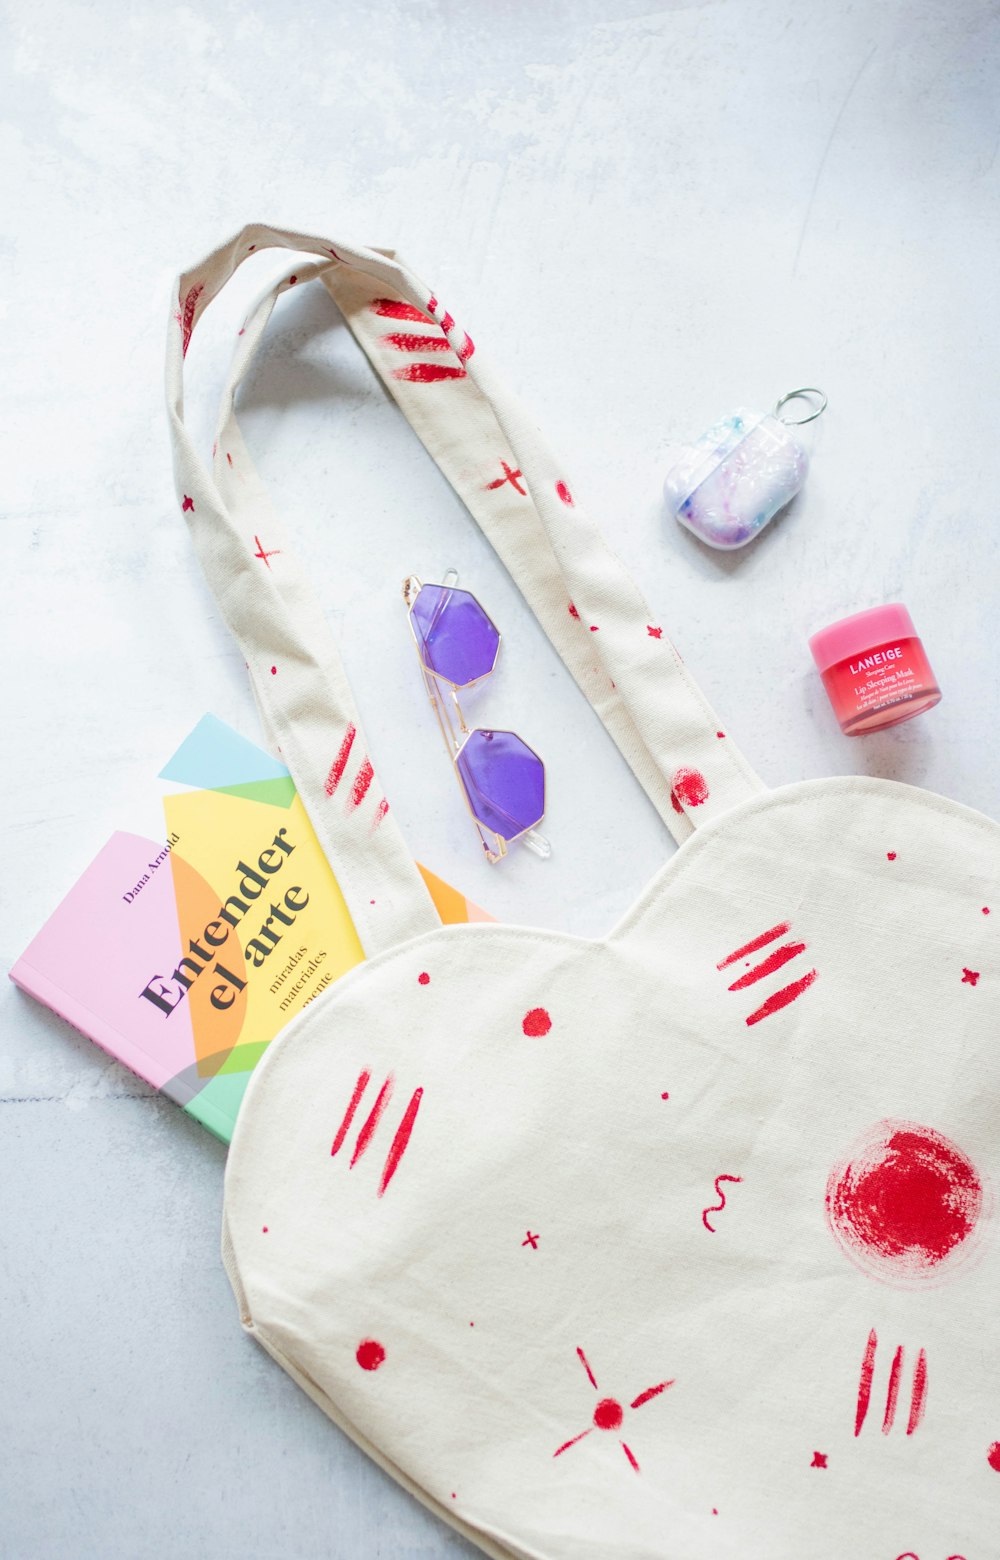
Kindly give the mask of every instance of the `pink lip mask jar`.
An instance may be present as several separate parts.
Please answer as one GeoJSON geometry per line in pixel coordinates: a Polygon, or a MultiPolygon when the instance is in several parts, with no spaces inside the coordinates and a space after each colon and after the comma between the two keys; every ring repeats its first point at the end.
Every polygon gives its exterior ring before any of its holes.
{"type": "Polygon", "coordinates": [[[941,693],[909,613],[903,604],[890,604],[851,615],[815,633],[808,642],[842,731],[847,735],[859,735],[892,726],[917,716],[940,702],[941,693]]]}

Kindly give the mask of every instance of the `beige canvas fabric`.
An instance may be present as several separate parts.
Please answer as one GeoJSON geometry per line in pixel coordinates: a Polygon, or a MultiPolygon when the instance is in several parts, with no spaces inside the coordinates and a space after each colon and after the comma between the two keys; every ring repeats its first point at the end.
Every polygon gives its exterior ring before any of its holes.
{"type": "Polygon", "coordinates": [[[1000,828],[977,813],[911,787],[873,779],[827,779],[766,791],[732,743],[531,425],[430,289],[388,254],[254,225],[181,277],[167,360],[178,496],[207,574],[247,659],[266,731],[289,765],[357,922],[369,960],[316,999],[271,1045],[248,1087],[226,1169],[223,1253],[245,1328],[347,1433],[425,1503],[491,1555],[549,1560],[844,1560],[983,1560],[1000,1554],[1000,1359],[994,1322],[1000,1278],[996,1222],[1000,894],[1000,828]],[[599,941],[495,924],[442,928],[373,778],[355,808],[332,781],[350,729],[352,764],[368,753],[338,655],[238,433],[233,397],[279,292],[317,278],[326,287],[387,387],[488,536],[681,845],[622,922],[599,941]],[[248,320],[225,395],[212,471],[203,468],[182,425],[182,354],[199,315],[249,251],[283,245],[297,258],[248,320]],[[263,561],[254,542],[264,525],[281,553],[263,561]]]}

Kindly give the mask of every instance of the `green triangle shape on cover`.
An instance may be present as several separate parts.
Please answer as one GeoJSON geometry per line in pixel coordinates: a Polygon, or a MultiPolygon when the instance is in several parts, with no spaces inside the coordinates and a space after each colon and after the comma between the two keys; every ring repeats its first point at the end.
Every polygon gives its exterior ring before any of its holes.
{"type": "Polygon", "coordinates": [[[287,808],[292,804],[296,794],[294,783],[289,775],[271,780],[252,781],[244,784],[218,786],[214,788],[220,793],[287,808]]]}

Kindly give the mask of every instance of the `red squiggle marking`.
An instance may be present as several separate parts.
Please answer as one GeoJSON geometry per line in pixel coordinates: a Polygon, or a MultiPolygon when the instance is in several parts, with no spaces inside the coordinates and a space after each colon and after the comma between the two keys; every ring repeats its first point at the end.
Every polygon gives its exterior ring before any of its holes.
{"type": "Polygon", "coordinates": [[[393,1078],[391,1073],[382,1085],[374,1105],[359,1134],[350,1163],[352,1168],[364,1153],[391,1097],[393,1088],[393,1078]]]}
{"type": "Polygon", "coordinates": [[[703,1225],[712,1233],[716,1232],[714,1226],[709,1223],[707,1215],[712,1212],[722,1211],[726,1205],[726,1195],[721,1189],[720,1182],[727,1182],[738,1183],[742,1181],[742,1177],[723,1174],[716,1177],[714,1183],[716,1192],[720,1199],[719,1204],[706,1207],[702,1212],[703,1225]]]}
{"type": "Polygon", "coordinates": [[[382,343],[400,351],[431,351],[446,352],[451,350],[448,341],[442,336],[423,335],[403,332],[384,334],[380,339],[382,343]]]}
{"type": "Polygon", "coordinates": [[[359,1076],[345,1115],[334,1139],[331,1151],[331,1157],[336,1155],[342,1146],[355,1114],[359,1103],[370,1080],[371,1073],[367,1070],[363,1070],[359,1076]]]}
{"type": "Polygon", "coordinates": [[[922,1347],[919,1352],[914,1374],[911,1402],[906,1434],[912,1435],[921,1422],[925,1411],[927,1384],[927,1368],[925,1351],[922,1347]]]}
{"type": "Polygon", "coordinates": [[[198,300],[204,290],[204,283],[196,283],[189,290],[183,302],[182,309],[182,355],[186,356],[193,330],[194,316],[198,300]]]}
{"type": "Polygon", "coordinates": [[[746,1026],[751,1026],[785,1007],[795,1000],[816,980],[818,972],[814,969],[772,995],[757,1009],[746,1018],[746,1026]]]}
{"type": "Polygon", "coordinates": [[[902,1344],[896,1349],[892,1363],[887,1392],[886,1406],[883,1420],[882,1429],[883,1434],[888,1434],[893,1426],[897,1405],[904,1350],[902,1344]]]}
{"type": "Polygon", "coordinates": [[[730,991],[741,990],[781,968],[792,959],[805,950],[806,943],[789,943],[781,946],[729,986],[730,991]]]}
{"type": "Polygon", "coordinates": [[[385,298],[376,298],[370,305],[371,311],[379,316],[409,321],[417,321],[429,324],[436,323],[428,315],[406,302],[385,298]]]}
{"type": "Polygon", "coordinates": [[[877,1334],[874,1329],[870,1332],[863,1359],[860,1374],[857,1406],[854,1433],[855,1437],[859,1436],[867,1415],[870,1401],[871,1385],[873,1376],[875,1355],[877,1347],[877,1334]]]}
{"type": "Polygon", "coordinates": [[[359,806],[364,799],[374,776],[373,766],[366,754],[358,772],[351,791],[350,804],[355,807],[359,806]]]}
{"type": "Polygon", "coordinates": [[[422,1098],[423,1088],[417,1088],[412,1096],[390,1147],[378,1189],[377,1196],[382,1197],[387,1189],[407,1148],[422,1098]]]}
{"type": "Polygon", "coordinates": [[[423,383],[452,379],[459,379],[467,377],[465,368],[429,363],[415,363],[392,370],[392,377],[404,381],[423,383]]]}
{"type": "Polygon", "coordinates": [[[577,1354],[585,1370],[589,1380],[594,1389],[598,1391],[598,1385],[591,1368],[582,1348],[577,1347],[577,1354]]]}
{"type": "Polygon", "coordinates": [[[786,921],[775,926],[734,951],[718,964],[717,968],[721,970],[733,963],[757,951],[788,932],[790,928],[790,923],[786,921]]]}
{"type": "Polygon", "coordinates": [[[348,762],[351,750],[356,734],[356,727],[350,723],[347,728],[340,748],[325,782],[325,791],[328,796],[332,796],[342,778],[348,762]]]}

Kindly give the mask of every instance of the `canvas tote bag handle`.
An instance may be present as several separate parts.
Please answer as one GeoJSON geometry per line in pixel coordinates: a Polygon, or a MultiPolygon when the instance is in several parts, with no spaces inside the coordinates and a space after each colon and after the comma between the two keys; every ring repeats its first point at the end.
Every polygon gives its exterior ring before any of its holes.
{"type": "Polygon", "coordinates": [[[235,418],[235,392],[281,292],[319,276],[381,378],[512,574],[552,642],[605,724],[675,838],[760,791],[763,785],[729,738],[627,572],[588,518],[528,416],[490,374],[470,339],[430,290],[390,254],[253,224],[180,277],[168,336],[167,387],[178,496],[206,574],[246,658],[267,738],[281,751],[336,874],[368,956],[439,923],[432,903],[379,790],[339,655],[309,583],[284,541],[276,512],[250,461],[235,418]],[[211,474],[198,458],[183,419],[183,362],[193,330],[205,309],[248,255],[273,246],[319,255],[320,262],[290,269],[257,305],[241,331],[223,406],[211,474]]]}

